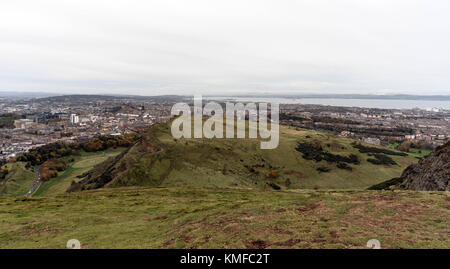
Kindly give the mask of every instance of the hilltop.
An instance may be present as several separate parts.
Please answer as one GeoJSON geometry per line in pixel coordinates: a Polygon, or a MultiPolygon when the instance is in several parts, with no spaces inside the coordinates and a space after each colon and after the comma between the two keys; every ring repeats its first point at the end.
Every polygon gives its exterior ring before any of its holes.
{"type": "Polygon", "coordinates": [[[350,139],[335,136],[331,134],[285,126],[280,126],[280,137],[279,146],[272,150],[260,150],[260,139],[174,139],[170,132],[170,124],[155,124],[146,131],[139,142],[123,153],[100,164],[90,171],[81,176],[81,180],[71,186],[68,191],[94,189],[104,187],[137,186],[170,187],[219,187],[224,188],[277,189],[363,189],[391,178],[400,176],[401,172],[409,165],[416,162],[416,159],[400,152],[382,147],[358,143],[350,139]]]}
{"type": "Polygon", "coordinates": [[[448,203],[450,197],[448,192],[381,191],[326,191],[304,190],[272,191],[234,189],[168,188],[128,187],[124,188],[110,188],[52,196],[33,197],[29,198],[0,196],[0,234],[1,248],[65,248],[68,240],[73,238],[79,240],[82,248],[297,248],[366,248],[367,240],[375,238],[381,242],[381,248],[450,248],[448,203]]]}

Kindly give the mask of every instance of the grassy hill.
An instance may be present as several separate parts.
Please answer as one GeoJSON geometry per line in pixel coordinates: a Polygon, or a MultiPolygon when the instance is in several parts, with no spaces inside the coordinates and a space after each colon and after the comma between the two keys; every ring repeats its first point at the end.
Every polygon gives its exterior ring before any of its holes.
{"type": "Polygon", "coordinates": [[[160,188],[128,187],[124,188],[110,188],[52,196],[33,197],[29,198],[0,196],[0,248],[65,248],[67,240],[74,238],[80,241],[82,248],[366,248],[367,241],[374,238],[380,241],[382,248],[450,248],[449,207],[450,196],[448,192],[382,191],[321,191],[311,190],[265,191],[259,190],[195,188],[160,188]]]}
{"type": "MultiPolygon", "coordinates": [[[[316,131],[297,129],[280,125],[280,145],[274,150],[260,150],[260,139],[174,139],[170,133],[170,124],[158,124],[151,127],[143,137],[142,141],[131,148],[125,153],[98,166],[83,180],[78,189],[92,189],[105,186],[109,187],[132,186],[136,185],[147,186],[181,187],[185,186],[198,187],[243,188],[262,189],[267,188],[298,189],[302,188],[319,189],[362,189],[400,175],[404,168],[418,160],[413,156],[388,155],[396,165],[378,165],[367,161],[374,158],[372,153],[362,153],[354,145],[354,140],[316,131]],[[297,150],[299,143],[313,146],[315,151],[319,147],[322,160],[306,159],[303,153],[297,150]],[[359,163],[345,163],[332,161],[337,158],[346,158],[355,154],[359,163]]],[[[376,147],[384,150],[384,147],[376,147]]],[[[395,153],[404,154],[390,150],[395,153]]]]}
{"type": "Polygon", "coordinates": [[[13,163],[9,163],[3,166],[3,168],[8,170],[9,172],[4,179],[0,181],[0,195],[6,195],[17,196],[24,195],[30,188],[33,184],[35,180],[35,173],[33,168],[26,168],[26,163],[22,162],[17,162],[13,163]]]}

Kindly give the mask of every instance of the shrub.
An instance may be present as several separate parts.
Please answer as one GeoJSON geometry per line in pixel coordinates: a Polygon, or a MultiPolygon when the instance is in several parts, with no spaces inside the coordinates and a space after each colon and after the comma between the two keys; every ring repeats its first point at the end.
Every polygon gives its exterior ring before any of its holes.
{"type": "Polygon", "coordinates": [[[401,152],[394,151],[387,149],[380,148],[374,147],[363,146],[363,145],[354,143],[356,144],[351,145],[353,146],[353,147],[358,149],[360,153],[383,153],[388,155],[401,156],[408,156],[408,154],[401,152]]]}
{"type": "Polygon", "coordinates": [[[281,187],[274,183],[268,182],[267,185],[271,187],[275,190],[280,190],[281,188],[281,187]]]}
{"type": "Polygon", "coordinates": [[[388,189],[392,186],[398,186],[402,183],[403,179],[401,177],[399,178],[394,178],[380,183],[372,186],[367,189],[369,190],[390,190],[388,189]]]}
{"type": "Polygon", "coordinates": [[[397,163],[391,158],[390,157],[383,154],[372,154],[371,156],[375,157],[375,159],[371,158],[367,159],[367,161],[377,165],[397,165],[397,163]]]}
{"type": "Polygon", "coordinates": [[[288,177],[285,181],[285,186],[288,187],[291,185],[291,182],[289,178],[288,177]]]}
{"type": "Polygon", "coordinates": [[[1,180],[5,179],[7,175],[9,172],[9,170],[7,169],[0,169],[0,178],[1,180]]]}
{"type": "Polygon", "coordinates": [[[359,164],[359,159],[355,154],[351,154],[348,156],[344,156],[323,151],[323,149],[320,144],[302,143],[298,143],[296,150],[302,153],[303,158],[310,160],[314,160],[317,162],[324,160],[330,163],[340,163],[338,162],[348,163],[359,164]]]}
{"type": "Polygon", "coordinates": [[[352,171],[352,167],[347,164],[343,162],[339,162],[337,165],[337,168],[342,169],[343,169],[347,170],[352,171]]]}
{"type": "Polygon", "coordinates": [[[398,150],[405,152],[409,152],[409,150],[411,146],[411,142],[407,141],[402,142],[398,147],[398,150]]]}
{"type": "Polygon", "coordinates": [[[328,171],[332,170],[326,167],[317,167],[319,168],[315,169],[321,173],[330,172],[328,171]]]}
{"type": "Polygon", "coordinates": [[[278,170],[272,170],[266,173],[266,178],[270,178],[273,179],[278,177],[278,170]]]}

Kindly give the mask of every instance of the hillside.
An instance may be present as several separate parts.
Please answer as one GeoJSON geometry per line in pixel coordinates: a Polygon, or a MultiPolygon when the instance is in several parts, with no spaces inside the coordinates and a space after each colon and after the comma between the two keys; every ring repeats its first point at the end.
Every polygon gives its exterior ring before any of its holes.
{"type": "Polygon", "coordinates": [[[0,248],[65,248],[67,240],[74,238],[80,241],[82,248],[366,248],[367,241],[374,238],[380,241],[382,248],[450,248],[449,225],[450,218],[448,204],[450,197],[448,192],[378,191],[326,191],[304,190],[276,191],[184,188],[159,188],[129,187],[127,188],[104,189],[60,195],[25,198],[0,196],[0,248]]]}
{"type": "Polygon", "coordinates": [[[17,162],[13,163],[8,163],[1,168],[8,171],[8,174],[4,178],[0,180],[0,195],[6,195],[17,196],[24,195],[30,188],[33,184],[35,180],[35,173],[32,168],[27,168],[26,163],[22,162],[17,162]]]}
{"type": "Polygon", "coordinates": [[[446,144],[436,148],[431,154],[420,159],[418,163],[408,166],[399,177],[394,178],[374,185],[368,188],[368,190],[404,189],[422,191],[450,191],[450,142],[447,142],[446,144]]]}
{"type": "Polygon", "coordinates": [[[450,191],[450,142],[438,148],[432,153],[423,158],[416,164],[409,166],[401,175],[402,185],[404,188],[414,190],[425,190],[450,191]]]}
{"type": "Polygon", "coordinates": [[[280,145],[274,150],[260,150],[260,141],[256,139],[174,139],[170,133],[170,124],[155,124],[144,134],[142,140],[126,152],[95,167],[78,183],[71,186],[68,191],[92,189],[103,187],[138,186],[187,187],[221,187],[263,189],[267,188],[286,189],[312,188],[317,189],[361,189],[400,175],[404,168],[417,160],[400,152],[381,147],[358,144],[353,140],[315,131],[298,129],[285,126],[280,127],[280,145]]]}

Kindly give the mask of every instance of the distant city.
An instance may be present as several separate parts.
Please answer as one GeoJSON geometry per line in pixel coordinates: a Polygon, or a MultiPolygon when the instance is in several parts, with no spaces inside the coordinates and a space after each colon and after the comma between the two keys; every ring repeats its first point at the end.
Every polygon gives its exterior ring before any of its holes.
{"type": "MultiPolygon", "coordinates": [[[[118,135],[140,131],[157,122],[166,122],[170,120],[170,111],[173,104],[190,97],[180,96],[156,96],[152,97],[136,96],[76,95],[41,97],[22,95],[3,96],[0,100],[0,159],[6,160],[28,151],[33,148],[56,142],[72,143],[88,140],[96,136],[109,135],[118,135]]],[[[280,123],[300,128],[320,130],[378,145],[387,145],[408,141],[430,149],[443,144],[450,139],[450,110],[442,108],[385,109],[373,108],[330,106],[292,103],[294,104],[280,104],[280,123]]],[[[222,98],[217,98],[217,102],[224,102],[222,98]]]]}
{"type": "Polygon", "coordinates": [[[108,135],[119,135],[134,132],[141,128],[145,128],[156,122],[167,121],[170,117],[170,111],[173,101],[157,98],[147,98],[141,99],[105,96],[83,96],[63,96],[43,98],[20,99],[12,99],[2,100],[0,104],[0,159],[7,159],[12,158],[33,148],[56,142],[72,143],[89,140],[95,136],[108,135]]]}

